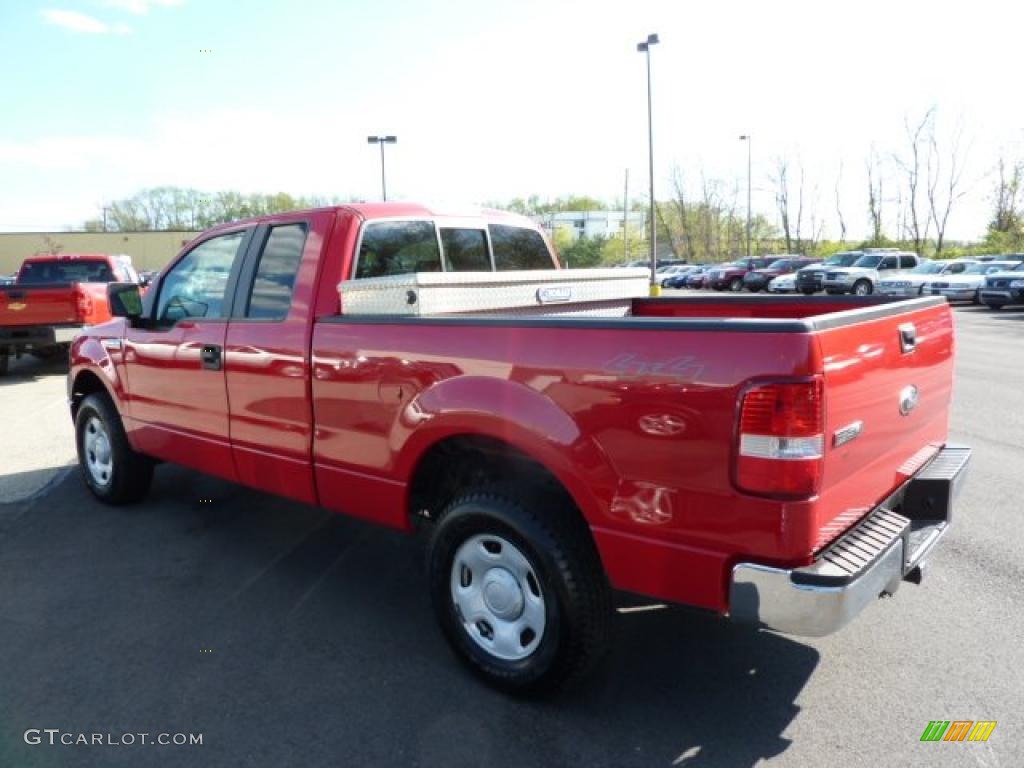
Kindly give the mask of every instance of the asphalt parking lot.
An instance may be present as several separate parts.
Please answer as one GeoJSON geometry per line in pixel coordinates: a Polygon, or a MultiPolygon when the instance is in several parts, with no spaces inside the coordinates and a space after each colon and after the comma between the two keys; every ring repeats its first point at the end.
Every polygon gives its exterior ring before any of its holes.
{"type": "Polygon", "coordinates": [[[171,466],[159,468],[149,502],[133,508],[108,508],[94,501],[68,464],[74,456],[61,365],[22,359],[0,383],[0,566],[0,766],[328,765],[817,766],[1019,766],[1024,752],[1024,531],[1024,311],[956,308],[959,337],[951,439],[975,447],[971,475],[960,501],[955,527],[933,558],[923,586],[904,585],[894,599],[880,600],[837,636],[802,641],[734,626],[718,618],[678,608],[619,615],[615,651],[605,670],[581,690],[548,702],[521,701],[495,693],[463,671],[437,631],[426,599],[419,544],[412,539],[171,466]],[[30,745],[22,737],[27,729],[54,729],[73,734],[202,734],[202,745],[30,745]],[[930,720],[998,720],[988,743],[923,743],[918,740],[930,720]]]}

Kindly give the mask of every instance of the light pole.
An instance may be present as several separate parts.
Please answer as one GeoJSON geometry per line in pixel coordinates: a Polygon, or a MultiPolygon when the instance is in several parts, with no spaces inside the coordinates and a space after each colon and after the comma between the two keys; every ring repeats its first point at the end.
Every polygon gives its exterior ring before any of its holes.
{"type": "Polygon", "coordinates": [[[387,200],[386,189],[384,150],[384,144],[395,144],[397,141],[397,137],[393,135],[388,135],[384,136],[368,136],[367,140],[369,144],[376,144],[380,145],[382,198],[385,202],[387,200]]]}
{"type": "Polygon", "coordinates": [[[739,136],[740,141],[746,141],[748,150],[747,187],[747,212],[746,235],[746,253],[748,260],[751,256],[751,218],[752,214],[751,209],[751,168],[752,146],[752,136],[748,134],[739,136]]]}
{"type": "Polygon", "coordinates": [[[647,91],[649,147],[649,184],[650,204],[649,208],[650,226],[650,253],[651,273],[650,296],[660,296],[660,287],[656,279],[656,236],[655,213],[653,137],[650,54],[650,46],[659,43],[658,34],[649,34],[646,40],[637,44],[637,51],[645,53],[647,73],[647,91]]]}

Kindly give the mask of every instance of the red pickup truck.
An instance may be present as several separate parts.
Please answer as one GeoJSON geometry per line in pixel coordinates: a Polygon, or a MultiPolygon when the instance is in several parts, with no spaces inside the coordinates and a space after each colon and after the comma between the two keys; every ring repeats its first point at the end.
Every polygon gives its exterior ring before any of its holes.
{"type": "Polygon", "coordinates": [[[946,444],[955,334],[950,309],[942,298],[742,296],[712,300],[630,298],[626,316],[517,314],[371,315],[346,312],[346,281],[411,272],[553,267],[548,245],[530,221],[507,214],[449,217],[419,206],[385,202],[270,216],[221,226],[198,237],[159,276],[142,302],[134,286],[109,286],[115,320],[89,329],[73,343],[68,388],[83,479],[95,496],[108,503],[139,501],[148,490],[155,460],[175,462],[262,490],[428,537],[428,587],[442,631],[471,669],[501,688],[523,691],[557,686],[586,672],[608,647],[614,589],[703,608],[789,634],[820,635],[837,630],[878,596],[921,577],[923,561],[946,530],[971,451],[946,444]]]}
{"type": "Polygon", "coordinates": [[[139,282],[138,277],[126,256],[113,256],[105,254],[47,254],[30,257],[24,261],[13,284],[0,287],[0,375],[7,372],[10,354],[18,355],[26,351],[40,357],[50,356],[69,343],[84,326],[109,320],[111,316],[107,301],[106,282],[139,282]]]}

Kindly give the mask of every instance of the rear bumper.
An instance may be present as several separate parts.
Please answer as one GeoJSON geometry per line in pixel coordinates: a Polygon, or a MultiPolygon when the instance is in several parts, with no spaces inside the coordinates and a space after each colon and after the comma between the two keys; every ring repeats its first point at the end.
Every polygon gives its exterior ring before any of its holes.
{"type": "Polygon", "coordinates": [[[971,453],[970,448],[947,446],[930,462],[875,509],[864,520],[825,550],[811,565],[796,569],[781,569],[753,563],[739,563],[733,567],[730,588],[730,616],[737,621],[753,623],[790,635],[823,636],[839,630],[880,594],[894,594],[903,579],[919,581],[923,562],[951,525],[953,503],[963,483],[971,453]]]}
{"type": "Polygon", "coordinates": [[[14,347],[19,349],[51,347],[58,344],[69,343],[84,330],[80,325],[59,326],[16,326],[0,327],[0,347],[14,347]]]}
{"type": "Polygon", "coordinates": [[[979,297],[982,301],[986,301],[1006,303],[1024,303],[1024,289],[981,289],[979,292],[979,297]]]}
{"type": "Polygon", "coordinates": [[[885,296],[908,297],[917,297],[921,292],[920,286],[900,286],[896,287],[879,285],[877,289],[877,294],[885,296]]]}
{"type": "Polygon", "coordinates": [[[963,301],[969,301],[975,299],[978,295],[978,288],[946,288],[931,288],[931,295],[936,295],[945,296],[948,300],[963,301]]]}

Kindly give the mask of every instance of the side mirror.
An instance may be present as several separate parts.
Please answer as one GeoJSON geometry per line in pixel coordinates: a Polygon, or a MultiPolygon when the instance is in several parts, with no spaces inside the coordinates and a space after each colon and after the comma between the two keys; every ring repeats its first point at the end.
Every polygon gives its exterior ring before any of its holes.
{"type": "Polygon", "coordinates": [[[107,293],[111,314],[116,317],[124,317],[134,320],[141,317],[143,309],[142,301],[138,284],[134,283],[109,283],[107,287],[107,293]]]}

